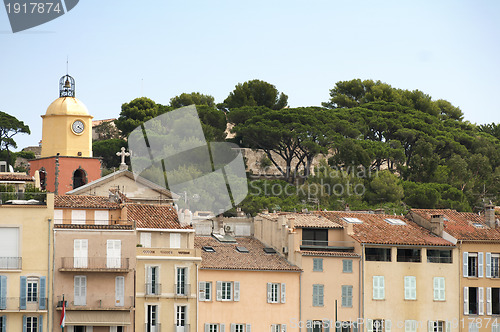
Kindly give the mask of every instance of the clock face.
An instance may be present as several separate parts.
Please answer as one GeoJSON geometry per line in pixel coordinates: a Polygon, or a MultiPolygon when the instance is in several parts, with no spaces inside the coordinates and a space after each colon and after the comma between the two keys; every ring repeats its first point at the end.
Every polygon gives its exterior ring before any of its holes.
{"type": "Polygon", "coordinates": [[[83,122],[79,120],[77,120],[73,122],[72,127],[73,132],[77,134],[81,134],[84,130],[84,126],[85,127],[83,122]]]}

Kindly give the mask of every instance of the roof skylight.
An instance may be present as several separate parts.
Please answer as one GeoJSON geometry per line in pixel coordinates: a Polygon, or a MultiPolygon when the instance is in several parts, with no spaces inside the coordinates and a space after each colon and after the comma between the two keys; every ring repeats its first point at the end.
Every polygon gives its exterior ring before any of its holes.
{"type": "Polygon", "coordinates": [[[405,225],[407,224],[403,221],[399,219],[393,218],[387,218],[383,220],[387,221],[386,222],[392,225],[405,225]]]}
{"type": "Polygon", "coordinates": [[[359,224],[364,222],[363,221],[357,218],[351,217],[342,217],[341,219],[345,221],[346,222],[351,223],[355,223],[359,224]]]}
{"type": "Polygon", "coordinates": [[[236,246],[236,250],[239,252],[244,253],[248,253],[249,251],[246,247],[242,246],[236,246]]]}
{"type": "Polygon", "coordinates": [[[267,247],[262,249],[264,250],[264,252],[268,254],[275,254],[276,252],[277,251],[273,248],[267,247]]]}
{"type": "Polygon", "coordinates": [[[202,249],[206,252],[215,252],[215,249],[213,247],[209,246],[203,246],[202,249]]]}

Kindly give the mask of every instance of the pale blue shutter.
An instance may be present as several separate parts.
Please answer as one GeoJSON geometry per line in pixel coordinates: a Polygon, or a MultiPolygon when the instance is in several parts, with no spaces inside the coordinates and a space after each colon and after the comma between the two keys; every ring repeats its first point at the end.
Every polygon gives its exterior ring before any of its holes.
{"type": "Polygon", "coordinates": [[[310,320],[308,320],[306,324],[307,332],[312,332],[313,330],[313,322],[310,320]]]}
{"type": "Polygon", "coordinates": [[[44,276],[40,277],[40,290],[39,307],[41,310],[45,310],[46,308],[46,294],[45,296],[46,290],[46,278],[47,277],[44,276]]]}
{"type": "MultiPolygon", "coordinates": [[[[0,309],[6,310],[6,302],[7,284],[7,277],[5,276],[0,276],[0,309]]],[[[5,331],[5,330],[6,329],[2,330],[5,331]]]]}
{"type": "Polygon", "coordinates": [[[332,323],[332,321],[330,320],[326,320],[322,322],[324,328],[324,332],[330,332],[330,327],[332,323]]]}
{"type": "Polygon", "coordinates": [[[358,332],[358,326],[357,322],[353,322],[353,332],[358,332]]]}
{"type": "Polygon", "coordinates": [[[23,332],[27,332],[27,319],[26,315],[23,315],[23,332]]]}
{"type": "Polygon", "coordinates": [[[26,291],[27,279],[25,276],[21,276],[20,279],[20,308],[21,310],[25,310],[26,308],[26,291]]]}
{"type": "Polygon", "coordinates": [[[319,306],[323,306],[324,304],[324,300],[323,302],[324,296],[324,287],[323,285],[319,285],[319,306]]]}
{"type": "Polygon", "coordinates": [[[246,331],[244,332],[251,332],[251,324],[246,324],[246,331]]]}
{"type": "Polygon", "coordinates": [[[2,331],[7,331],[6,328],[6,321],[7,317],[8,316],[4,315],[0,318],[2,318],[1,325],[2,331]]]}
{"type": "Polygon", "coordinates": [[[38,332],[43,332],[43,317],[44,316],[40,315],[38,321],[38,332]]]}

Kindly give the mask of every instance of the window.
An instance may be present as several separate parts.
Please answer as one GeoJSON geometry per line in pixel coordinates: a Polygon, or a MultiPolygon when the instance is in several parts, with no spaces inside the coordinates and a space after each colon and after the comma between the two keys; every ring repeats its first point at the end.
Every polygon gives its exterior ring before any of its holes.
{"type": "Polygon", "coordinates": [[[322,272],[323,270],[323,259],[321,258],[313,258],[313,271],[322,272]]]}
{"type": "Polygon", "coordinates": [[[179,233],[170,233],[170,248],[180,248],[181,246],[181,234],[179,233]]]}
{"type": "Polygon", "coordinates": [[[0,276],[0,310],[4,310],[7,309],[7,276],[0,276]]]}
{"type": "Polygon", "coordinates": [[[63,224],[63,210],[59,210],[55,209],[54,212],[54,224],[63,224]]]}
{"type": "Polygon", "coordinates": [[[84,306],[86,305],[86,276],[75,276],[74,279],[74,304],[75,306],[79,305],[84,306]]]}
{"type": "Polygon", "coordinates": [[[390,331],[390,321],[387,321],[387,322],[381,319],[375,319],[373,320],[368,320],[368,326],[367,328],[369,332],[383,332],[385,326],[387,332],[389,329],[390,331]]]}
{"type": "Polygon", "coordinates": [[[86,239],[75,239],[74,242],[74,252],[73,267],[76,268],[87,268],[88,264],[88,240],[86,239]]]}
{"type": "Polygon", "coordinates": [[[86,222],[86,211],[84,210],[72,210],[71,213],[71,223],[74,224],[85,224],[86,222]]]}
{"type": "Polygon", "coordinates": [[[204,332],[220,332],[225,331],[225,324],[217,324],[205,323],[204,330],[204,332]]]}
{"type": "Polygon", "coordinates": [[[237,323],[239,324],[231,324],[231,332],[251,332],[251,328],[250,324],[243,324],[237,323]]]}
{"type": "Polygon", "coordinates": [[[500,315],[500,288],[489,288],[488,286],[487,291],[487,314],[489,315],[493,314],[494,315],[500,315]]]}
{"type": "Polygon", "coordinates": [[[124,281],[124,277],[122,276],[117,276],[115,279],[115,306],[124,306],[124,288],[125,286],[124,281]]]}
{"type": "Polygon", "coordinates": [[[272,324],[271,327],[271,332],[286,332],[286,325],[284,324],[272,324]]]}
{"type": "Polygon", "coordinates": [[[212,299],[211,294],[212,286],[212,282],[199,282],[199,301],[211,301],[212,299]]]}
{"type": "MultiPolygon", "coordinates": [[[[464,277],[476,277],[483,278],[483,252],[475,253],[467,252],[463,252],[463,273],[464,277]]],[[[488,266],[490,265],[487,259],[487,273],[488,271],[488,266]]]]}
{"type": "Polygon", "coordinates": [[[471,322],[473,323],[469,323],[469,332],[479,332],[479,323],[471,322]]]}
{"type": "Polygon", "coordinates": [[[490,331],[495,332],[500,332],[500,323],[498,321],[494,321],[492,324],[492,330],[490,331]]]}
{"type": "Polygon", "coordinates": [[[489,278],[500,278],[500,270],[499,272],[500,265],[499,267],[500,259],[500,254],[496,253],[491,253],[487,252],[486,255],[486,277],[489,278]]]}
{"type": "Polygon", "coordinates": [[[285,283],[267,283],[267,302],[270,303],[285,303],[286,299],[286,287],[285,283]]]}
{"type": "Polygon", "coordinates": [[[176,279],[176,294],[179,295],[188,295],[188,286],[186,280],[187,282],[187,267],[179,267],[177,268],[176,279]]]}
{"type": "Polygon", "coordinates": [[[156,332],[160,329],[158,327],[157,329],[158,322],[157,324],[158,319],[157,315],[158,311],[158,306],[156,305],[148,305],[147,308],[147,317],[146,328],[146,332],[156,332]]]}
{"type": "Polygon", "coordinates": [[[418,324],[416,320],[405,320],[405,332],[417,332],[417,324],[418,324]]]}
{"type": "MultiPolygon", "coordinates": [[[[26,310],[28,304],[32,305],[38,303],[39,309],[45,310],[46,308],[45,287],[46,289],[46,277],[32,277],[20,276],[20,297],[19,308],[22,310],[26,310]]],[[[7,279],[3,275],[0,279],[4,287],[0,287],[2,292],[2,296],[0,302],[0,307],[5,309],[6,303],[6,283],[7,279]]]]}
{"type": "Polygon", "coordinates": [[[421,262],[421,250],[419,249],[404,249],[398,248],[397,251],[397,262],[421,262]]]}
{"type": "Polygon", "coordinates": [[[385,299],[385,285],[384,276],[373,276],[373,299],[376,300],[381,300],[385,299]]]}
{"type": "Polygon", "coordinates": [[[433,284],[434,301],[445,301],[445,278],[443,277],[434,277],[433,284]]]}
{"type": "Polygon", "coordinates": [[[217,301],[239,301],[240,297],[240,283],[237,281],[232,282],[226,281],[217,281],[216,284],[216,293],[217,301]]]}
{"type": "Polygon", "coordinates": [[[478,315],[476,314],[483,315],[484,313],[484,287],[464,287],[464,314],[467,315],[469,314],[474,315],[478,315]]]}
{"type": "Polygon", "coordinates": [[[6,327],[6,316],[0,316],[0,332],[7,332],[6,327]]]}
{"type": "Polygon", "coordinates": [[[37,302],[38,300],[38,278],[28,278],[27,281],[27,301],[30,302],[37,302]]]}
{"type": "Polygon", "coordinates": [[[140,243],[142,246],[143,247],[147,248],[151,248],[151,233],[141,232],[140,235],[140,243]]]}
{"type": "Polygon", "coordinates": [[[161,294],[160,285],[158,281],[159,281],[159,267],[157,266],[148,266],[147,269],[147,276],[146,291],[146,295],[157,295],[161,294]]]}
{"type": "Polygon", "coordinates": [[[365,248],[365,251],[366,261],[391,261],[391,249],[389,248],[365,248]]]}
{"type": "Polygon", "coordinates": [[[121,266],[121,240],[107,240],[107,268],[120,268],[121,266]]]}
{"type": "Polygon", "coordinates": [[[429,326],[428,331],[431,332],[445,332],[445,322],[443,321],[429,321],[429,326]]]}
{"type": "Polygon", "coordinates": [[[186,317],[187,311],[187,306],[177,306],[176,311],[176,327],[183,327],[187,326],[186,322],[187,316],[186,317]]]}
{"type": "Polygon", "coordinates": [[[414,276],[405,276],[404,279],[404,296],[405,300],[416,300],[416,277],[414,276]]]}
{"type": "Polygon", "coordinates": [[[452,251],[450,250],[443,250],[427,249],[427,262],[432,263],[452,263],[452,251]]]}
{"type": "Polygon", "coordinates": [[[38,330],[38,317],[34,316],[29,316],[27,317],[26,318],[26,332],[37,332],[38,330]]]}
{"type": "Polygon", "coordinates": [[[347,260],[343,260],[343,272],[346,273],[352,273],[352,265],[353,261],[349,259],[347,260]]]}
{"type": "Polygon", "coordinates": [[[313,287],[313,306],[324,306],[324,285],[320,284],[314,284],[313,287]]]}
{"type": "Polygon", "coordinates": [[[0,227],[0,269],[21,269],[21,261],[19,253],[19,228],[15,227],[0,227]]]}
{"type": "Polygon", "coordinates": [[[328,246],[328,229],[309,229],[305,228],[303,229],[302,230],[302,245],[305,246],[328,246]]]}
{"type": "Polygon", "coordinates": [[[97,225],[109,225],[109,211],[107,210],[96,210],[94,213],[94,224],[97,225]]]}
{"type": "Polygon", "coordinates": [[[343,285],[342,288],[342,307],[352,307],[352,294],[353,286],[348,285],[346,286],[343,285]]]}

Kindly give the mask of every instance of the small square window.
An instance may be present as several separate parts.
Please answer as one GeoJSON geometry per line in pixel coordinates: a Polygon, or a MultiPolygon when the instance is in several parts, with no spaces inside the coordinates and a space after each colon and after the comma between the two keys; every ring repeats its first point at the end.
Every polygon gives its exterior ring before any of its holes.
{"type": "Polygon", "coordinates": [[[313,271],[323,272],[323,259],[321,258],[313,258],[313,271]]]}
{"type": "Polygon", "coordinates": [[[353,270],[352,263],[353,263],[352,260],[348,259],[344,260],[343,261],[343,272],[346,273],[352,273],[352,268],[353,270]]]}

